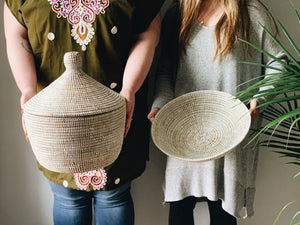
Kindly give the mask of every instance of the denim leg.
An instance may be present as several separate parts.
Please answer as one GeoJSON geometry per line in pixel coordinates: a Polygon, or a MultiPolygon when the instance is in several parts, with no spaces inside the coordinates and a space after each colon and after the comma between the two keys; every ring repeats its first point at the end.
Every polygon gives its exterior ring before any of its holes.
{"type": "Polygon", "coordinates": [[[92,225],[92,193],[84,191],[77,190],[69,188],[65,188],[64,186],[56,184],[52,182],[49,182],[54,196],[53,215],[54,225],[92,225]]]}
{"type": "Polygon", "coordinates": [[[130,182],[118,188],[110,191],[98,191],[94,192],[94,209],[95,215],[96,225],[134,225],[134,209],[133,202],[130,191],[130,182]]]}

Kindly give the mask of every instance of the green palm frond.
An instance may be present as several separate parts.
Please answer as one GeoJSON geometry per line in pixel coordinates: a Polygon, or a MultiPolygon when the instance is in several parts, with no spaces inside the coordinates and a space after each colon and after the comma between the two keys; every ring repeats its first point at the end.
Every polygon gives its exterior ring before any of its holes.
{"type": "MultiPolygon", "coordinates": [[[[283,68],[276,68],[266,65],[258,63],[248,62],[240,62],[259,66],[277,71],[277,73],[265,75],[264,78],[266,79],[261,79],[261,76],[251,80],[247,81],[246,83],[255,81],[255,79],[259,79],[255,84],[244,90],[237,93],[236,95],[240,100],[248,101],[257,97],[258,96],[263,97],[267,97],[272,95],[276,95],[282,93],[288,93],[300,91],[300,64],[290,52],[284,46],[266,27],[262,26],[264,30],[285,54],[289,61],[287,62],[275,56],[261,48],[251,43],[244,40],[239,41],[246,43],[258,51],[268,56],[277,62],[281,64],[283,68]],[[258,90],[267,86],[273,86],[277,89],[258,90]]],[[[292,48],[295,52],[297,56],[300,56],[300,50],[297,46],[295,42],[282,23],[278,21],[279,26],[287,40],[288,40],[292,48]]],[[[299,21],[300,21],[300,15],[296,9],[296,14],[299,21]]],[[[273,104],[276,102],[266,102],[265,105],[273,104]]],[[[245,83],[241,84],[242,87],[245,83]]]]}
{"type": "MultiPolygon", "coordinates": [[[[283,157],[286,157],[291,159],[288,163],[300,165],[300,108],[298,107],[300,99],[297,100],[293,99],[282,103],[278,103],[270,105],[266,108],[264,112],[261,116],[267,123],[267,125],[256,130],[253,136],[252,140],[258,138],[257,143],[258,145],[268,147],[274,149],[273,151],[279,154],[283,157]],[[259,139],[258,136],[262,136],[259,139]]],[[[283,94],[283,97],[289,98],[288,94],[283,94]]],[[[293,96],[298,96],[294,94],[293,96]]]]}
{"type": "MultiPolygon", "coordinates": [[[[236,93],[236,97],[240,99],[244,102],[247,102],[258,97],[269,99],[272,99],[258,105],[258,107],[266,107],[263,116],[267,124],[259,129],[257,131],[250,142],[252,142],[255,138],[260,145],[267,146],[277,149],[284,149],[276,152],[284,156],[296,159],[292,163],[300,163],[300,143],[299,146],[291,142],[295,141],[299,143],[300,138],[300,109],[299,105],[300,95],[300,64],[293,55],[300,56],[300,50],[293,39],[284,26],[279,20],[277,22],[279,26],[291,47],[294,52],[293,54],[287,50],[287,49],[266,27],[262,26],[267,35],[272,39],[287,57],[287,61],[277,57],[257,46],[249,42],[242,40],[241,41],[247,44],[255,49],[271,58],[276,62],[280,64],[282,68],[276,68],[258,63],[248,62],[240,62],[262,67],[273,70],[275,73],[259,76],[244,83],[239,86],[240,90],[246,84],[250,82],[255,84],[243,90],[236,93]],[[263,140],[261,136],[268,137],[268,140],[263,140]],[[278,140],[273,140],[274,137],[278,140]],[[271,98],[275,96],[277,98],[271,98]]],[[[300,22],[300,16],[297,10],[296,11],[297,18],[300,22]]]]}
{"type": "Polygon", "coordinates": [[[295,178],[299,176],[300,175],[300,171],[293,177],[295,178]]]}
{"type": "MultiPolygon", "coordinates": [[[[240,39],[239,39],[240,41],[245,43],[249,45],[260,52],[268,56],[282,65],[287,69],[288,69],[296,73],[299,72],[295,67],[290,65],[287,63],[283,61],[277,57],[266,51],[260,47],[253,44],[247,41],[240,39]]],[[[295,59],[288,51],[276,38],[276,37],[271,34],[267,29],[268,28],[263,27],[266,32],[269,33],[272,38],[273,39],[277,41],[275,41],[282,50],[286,53],[288,57],[294,64],[297,68],[300,68],[300,66],[295,59]]],[[[259,64],[258,62],[258,65],[263,66],[263,64],[259,64]]]]}
{"type": "MultiPolygon", "coordinates": [[[[295,203],[295,201],[291,201],[293,202],[290,202],[283,206],[283,207],[277,215],[273,223],[273,225],[276,225],[278,222],[281,216],[286,210],[289,207],[293,204],[295,203]]],[[[296,211],[290,221],[289,225],[300,225],[300,217],[299,219],[300,214],[300,210],[299,210],[297,211],[296,211]]]]}
{"type": "MultiPolygon", "coordinates": [[[[286,29],[279,20],[278,23],[280,26],[283,32],[289,41],[293,48],[297,54],[299,57],[300,55],[300,51],[299,49],[292,38],[291,37],[287,30],[286,29]]],[[[297,66],[297,62],[295,59],[293,62],[296,63],[297,66]]],[[[292,57],[288,56],[291,58],[294,58],[292,57]]],[[[288,50],[287,53],[289,54],[288,50]]],[[[297,14],[298,16],[300,15],[298,14],[297,14]]]]}

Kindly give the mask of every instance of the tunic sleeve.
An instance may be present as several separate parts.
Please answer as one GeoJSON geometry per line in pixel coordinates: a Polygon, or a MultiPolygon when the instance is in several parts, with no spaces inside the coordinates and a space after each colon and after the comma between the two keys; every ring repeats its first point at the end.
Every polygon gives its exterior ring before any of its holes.
{"type": "Polygon", "coordinates": [[[134,33],[138,34],[144,32],[148,27],[154,18],[159,12],[165,0],[136,0],[136,7],[134,11],[133,17],[134,21],[134,25],[133,29],[134,33]]]}
{"type": "Polygon", "coordinates": [[[22,16],[21,6],[25,3],[25,0],[5,0],[6,3],[8,7],[12,13],[19,22],[21,24],[24,26],[25,26],[22,16]]]}

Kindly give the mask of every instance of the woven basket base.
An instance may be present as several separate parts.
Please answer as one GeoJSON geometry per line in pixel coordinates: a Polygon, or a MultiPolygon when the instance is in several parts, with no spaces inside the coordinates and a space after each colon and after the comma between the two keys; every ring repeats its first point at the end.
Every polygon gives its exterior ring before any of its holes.
{"type": "Polygon", "coordinates": [[[164,106],[158,113],[152,126],[152,139],[156,146],[163,152],[169,156],[188,161],[205,161],[219,158],[223,156],[239,144],[245,137],[249,130],[251,121],[249,112],[245,105],[227,93],[216,91],[198,91],[183,95],[173,100],[164,106]]]}
{"type": "Polygon", "coordinates": [[[122,148],[125,123],[124,105],[123,107],[110,113],[84,117],[57,118],[53,117],[42,117],[24,113],[25,122],[30,121],[26,126],[29,136],[30,143],[33,151],[37,159],[41,165],[50,170],[63,173],[75,173],[88,171],[104,167],[114,162],[118,156],[122,148]]]}

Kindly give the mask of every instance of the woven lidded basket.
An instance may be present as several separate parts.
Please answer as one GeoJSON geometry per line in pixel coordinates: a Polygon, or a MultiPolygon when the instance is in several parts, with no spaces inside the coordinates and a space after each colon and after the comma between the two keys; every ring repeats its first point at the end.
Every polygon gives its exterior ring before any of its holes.
{"type": "Polygon", "coordinates": [[[114,162],[120,153],[123,141],[126,113],[126,106],[125,99],[115,92],[106,87],[89,76],[81,70],[82,60],[79,52],[67,52],[64,57],[64,62],[66,70],[62,75],[27,102],[24,106],[24,114],[25,124],[32,149],[39,163],[46,168],[55,172],[68,173],[73,173],[89,171],[104,167],[114,162]]]}
{"type": "Polygon", "coordinates": [[[220,158],[229,152],[243,140],[249,131],[251,121],[250,114],[247,108],[241,101],[226,93],[218,91],[208,91],[197,91],[186,94],[176,98],[168,103],[158,112],[152,125],[151,132],[153,141],[158,148],[167,155],[179,159],[187,161],[206,161],[220,158]]]}

